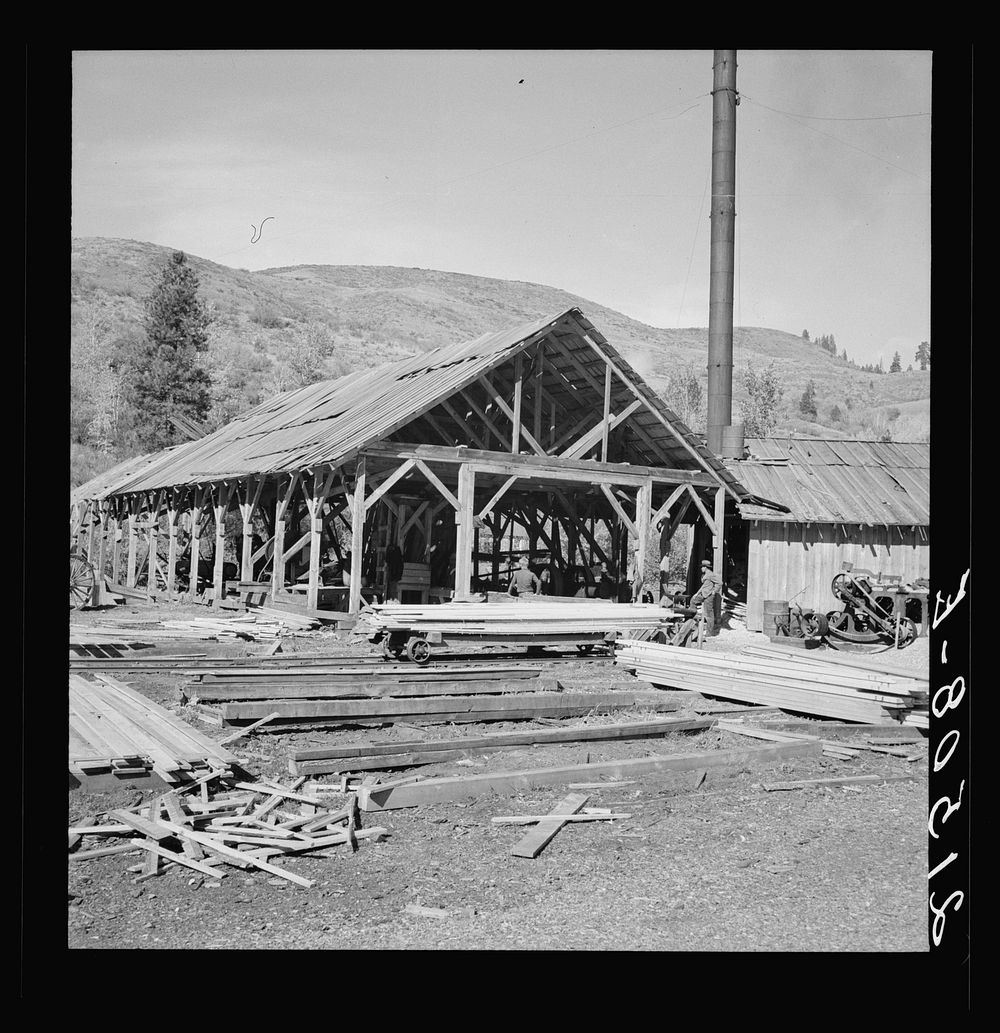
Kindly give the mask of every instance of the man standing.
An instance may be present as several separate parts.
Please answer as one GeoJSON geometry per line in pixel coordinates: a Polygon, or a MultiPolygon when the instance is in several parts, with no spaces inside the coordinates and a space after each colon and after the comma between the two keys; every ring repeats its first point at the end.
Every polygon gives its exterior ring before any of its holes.
{"type": "Polygon", "coordinates": [[[702,571],[702,584],[698,591],[691,599],[691,608],[701,605],[706,625],[706,637],[714,637],[719,633],[716,618],[716,598],[721,596],[722,585],[720,580],[713,570],[712,565],[708,560],[703,560],[701,565],[702,571]]]}
{"type": "Polygon", "coordinates": [[[522,556],[518,562],[518,567],[512,575],[508,590],[509,596],[515,596],[526,593],[530,590],[535,595],[540,594],[541,584],[536,576],[529,568],[527,558],[522,556]]]}

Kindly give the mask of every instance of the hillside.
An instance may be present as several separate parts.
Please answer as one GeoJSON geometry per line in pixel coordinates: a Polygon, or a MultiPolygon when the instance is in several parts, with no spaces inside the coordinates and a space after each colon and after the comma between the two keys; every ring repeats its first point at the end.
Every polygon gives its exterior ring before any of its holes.
{"type": "MultiPolygon", "coordinates": [[[[211,424],[218,425],[271,394],[304,383],[395,360],[407,354],[454,342],[578,306],[642,375],[669,400],[680,370],[689,365],[706,384],[707,328],[655,329],[595,302],[552,287],[431,270],[364,266],[299,266],[251,272],[188,256],[213,319],[206,364],[216,386],[211,424]]],[[[104,238],[80,238],[72,245],[72,439],[76,446],[73,464],[99,468],[134,451],[129,434],[127,362],[121,361],[141,331],[141,299],[149,293],[172,249],[148,243],[104,238]]],[[[743,390],[741,372],[749,360],[759,367],[773,361],[783,388],[784,417],[778,432],[873,437],[887,429],[899,440],[922,440],[928,436],[930,375],[918,372],[878,376],[862,372],[795,334],[747,326],[734,333],[734,419],[743,390]],[[819,423],[802,421],[797,402],[810,379],[815,383],[819,423]],[[836,404],[843,420],[832,424],[828,415],[836,404]]]]}

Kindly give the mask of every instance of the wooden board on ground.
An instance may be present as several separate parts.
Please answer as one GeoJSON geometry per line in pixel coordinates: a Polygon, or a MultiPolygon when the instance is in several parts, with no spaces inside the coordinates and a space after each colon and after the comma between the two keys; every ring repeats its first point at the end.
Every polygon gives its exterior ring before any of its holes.
{"type": "Polygon", "coordinates": [[[359,788],[358,797],[359,806],[362,811],[376,811],[470,798],[491,791],[502,792],[529,788],[538,785],[557,785],[579,780],[583,777],[608,775],[619,779],[649,772],[672,772],[765,764],[799,756],[820,756],[823,747],[817,742],[796,741],[755,748],[648,757],[586,764],[427,780],[415,784],[396,787],[375,786],[359,788]]]}
{"type": "Polygon", "coordinates": [[[202,681],[184,686],[184,696],[204,702],[214,700],[415,698],[477,694],[500,694],[562,691],[557,679],[533,677],[513,680],[494,679],[478,681],[450,680],[443,678],[438,681],[343,681],[319,678],[297,679],[293,681],[269,680],[240,681],[236,680],[202,681]]]}
{"type": "Polygon", "coordinates": [[[554,837],[566,823],[566,816],[577,814],[585,805],[590,797],[585,793],[571,793],[558,804],[549,815],[542,820],[511,849],[512,856],[534,859],[554,837]]]}

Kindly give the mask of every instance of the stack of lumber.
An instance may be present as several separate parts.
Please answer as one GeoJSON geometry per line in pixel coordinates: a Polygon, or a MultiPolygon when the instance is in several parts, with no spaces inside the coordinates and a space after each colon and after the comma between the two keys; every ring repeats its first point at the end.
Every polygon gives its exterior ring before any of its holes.
{"type": "Polygon", "coordinates": [[[105,619],[84,625],[70,624],[70,643],[74,645],[91,644],[114,644],[140,641],[144,643],[178,639],[219,639],[236,638],[253,641],[259,639],[273,638],[318,627],[320,623],[314,619],[280,611],[259,610],[236,617],[204,617],[158,620],[117,618],[105,619]]]}
{"type": "Polygon", "coordinates": [[[435,741],[401,741],[386,743],[370,743],[326,749],[313,749],[294,752],[288,762],[291,774],[322,774],[403,768],[426,764],[441,763],[520,746],[544,746],[564,743],[622,741],[661,737],[675,732],[704,730],[716,723],[711,719],[670,719],[558,728],[435,741]]]}
{"type": "MultiPolygon", "coordinates": [[[[222,703],[222,720],[226,724],[255,721],[270,715],[276,715],[278,720],[317,723],[327,726],[392,724],[397,722],[440,723],[458,723],[527,720],[575,717],[631,708],[670,712],[679,709],[677,703],[661,701],[654,692],[545,692],[523,691],[510,692],[509,688],[503,696],[490,694],[389,698],[380,696],[348,699],[271,699],[222,703]]],[[[263,730],[280,732],[284,727],[272,720],[263,730]]]]}
{"type": "Polygon", "coordinates": [[[669,617],[662,608],[651,604],[619,604],[597,599],[584,607],[575,602],[551,597],[534,597],[530,603],[515,599],[507,603],[456,602],[429,606],[395,604],[373,605],[367,619],[373,631],[391,632],[440,633],[445,637],[466,635],[553,638],[558,636],[601,635],[661,627],[669,617]]]}
{"type": "Polygon", "coordinates": [[[358,841],[370,838],[377,841],[389,833],[383,827],[357,828],[357,796],[324,786],[323,792],[336,794],[333,799],[319,795],[320,787],[313,786],[308,794],[300,790],[305,779],[300,777],[288,787],[272,782],[245,783],[230,780],[231,789],[195,800],[172,791],[154,798],[148,806],[108,811],[106,823],[69,827],[70,861],[77,862],[117,853],[145,852],[147,861],[128,870],[139,873],[136,882],[160,875],[171,868],[188,875],[191,870],[214,880],[226,877],[225,865],[243,869],[257,869],[307,889],[315,883],[273,862],[286,855],[331,856],[326,850],[347,845],[350,851],[358,850],[358,841]],[[122,837],[124,844],[77,849],[83,837],[122,837]],[[300,814],[289,811],[297,805],[300,814]]]}
{"type": "Polygon", "coordinates": [[[913,677],[855,668],[814,658],[806,652],[768,651],[768,647],[749,647],[741,653],[702,651],[657,644],[623,641],[616,650],[616,662],[655,685],[690,690],[720,698],[777,707],[796,712],[877,725],[887,720],[914,723],[926,717],[927,682],[913,677]]]}
{"type": "Polygon", "coordinates": [[[207,771],[227,771],[237,761],[236,757],[157,704],[112,678],[98,675],[93,681],[70,673],[69,678],[69,769],[86,775],[111,772],[123,776],[153,772],[169,784],[198,778],[207,771]]]}
{"type": "Polygon", "coordinates": [[[192,700],[241,700],[301,698],[316,699],[486,694],[536,691],[541,689],[559,691],[555,677],[544,677],[541,666],[523,667],[516,665],[448,665],[444,670],[423,668],[412,665],[371,665],[351,664],[340,666],[305,666],[278,668],[271,666],[249,666],[205,671],[182,688],[183,695],[192,700]]]}

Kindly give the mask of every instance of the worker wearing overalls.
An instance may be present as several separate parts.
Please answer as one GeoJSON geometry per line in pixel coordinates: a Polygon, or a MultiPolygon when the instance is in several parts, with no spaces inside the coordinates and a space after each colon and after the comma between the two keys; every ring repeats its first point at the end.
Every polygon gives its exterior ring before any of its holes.
{"type": "Polygon", "coordinates": [[[716,598],[721,596],[722,587],[720,578],[715,574],[709,561],[705,560],[701,563],[702,571],[702,585],[691,600],[691,607],[695,608],[700,605],[705,619],[705,631],[707,637],[714,637],[719,633],[716,621],[716,598]]]}

